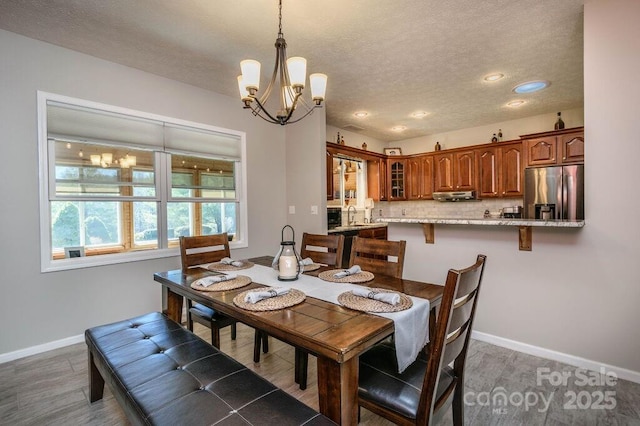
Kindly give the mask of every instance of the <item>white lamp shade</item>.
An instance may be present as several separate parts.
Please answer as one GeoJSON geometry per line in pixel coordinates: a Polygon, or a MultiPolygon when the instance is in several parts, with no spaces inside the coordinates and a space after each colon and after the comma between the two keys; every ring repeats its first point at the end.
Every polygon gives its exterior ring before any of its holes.
{"type": "Polygon", "coordinates": [[[284,94],[285,108],[288,110],[293,106],[294,100],[295,95],[292,90],[291,86],[286,86],[282,89],[284,94]]]}
{"type": "Polygon", "coordinates": [[[119,163],[121,168],[129,168],[130,166],[128,160],[125,158],[120,158],[119,163]]]}
{"type": "Polygon", "coordinates": [[[101,163],[101,156],[97,154],[94,154],[90,155],[90,160],[92,165],[100,165],[101,163]]]}
{"type": "Polygon", "coordinates": [[[299,57],[292,57],[287,60],[287,66],[290,82],[293,87],[300,87],[304,88],[306,79],[306,70],[307,62],[305,58],[299,57]]]}
{"type": "Polygon", "coordinates": [[[253,60],[244,60],[240,62],[242,74],[242,79],[244,86],[247,90],[252,89],[259,90],[260,75],[260,71],[261,65],[259,61],[253,60]]]}
{"type": "Polygon", "coordinates": [[[241,76],[240,74],[237,78],[240,95],[242,100],[249,100],[251,99],[249,95],[249,93],[244,83],[242,74],[241,76]]]}
{"type": "Polygon", "coordinates": [[[107,164],[111,164],[113,160],[113,156],[112,153],[103,153],[102,156],[102,160],[107,164]]]}
{"type": "Polygon", "coordinates": [[[138,165],[137,164],[137,160],[136,156],[132,155],[127,155],[126,157],[126,161],[127,161],[129,165],[134,166],[138,165]]]}
{"type": "Polygon", "coordinates": [[[312,99],[321,101],[325,99],[326,88],[327,84],[327,74],[315,73],[310,75],[310,83],[311,87],[312,99]]]}

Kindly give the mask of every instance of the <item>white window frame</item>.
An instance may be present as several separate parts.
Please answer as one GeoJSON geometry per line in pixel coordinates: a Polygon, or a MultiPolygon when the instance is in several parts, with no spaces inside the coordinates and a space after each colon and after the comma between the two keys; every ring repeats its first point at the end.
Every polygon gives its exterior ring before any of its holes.
{"type": "MultiPolygon", "coordinates": [[[[230,248],[235,249],[248,247],[248,227],[246,137],[245,132],[228,129],[130,109],[70,97],[46,92],[37,91],[38,124],[39,180],[41,272],[51,272],[170,257],[179,256],[179,248],[169,248],[166,236],[167,228],[166,206],[171,194],[171,167],[167,160],[156,165],[157,172],[156,183],[159,198],[158,219],[160,226],[158,230],[158,249],[152,249],[67,259],[52,260],[51,243],[50,190],[55,187],[54,182],[50,182],[50,173],[49,166],[56,155],[49,153],[47,114],[47,106],[49,101],[85,108],[125,115],[138,119],[154,121],[171,125],[227,135],[238,138],[240,158],[236,160],[235,180],[237,207],[237,227],[240,231],[239,237],[230,242],[230,248]]],[[[159,141],[157,147],[164,149],[164,141],[159,141]]],[[[194,149],[190,154],[198,156],[198,151],[194,149]]],[[[211,154],[202,153],[203,157],[211,154]]]]}

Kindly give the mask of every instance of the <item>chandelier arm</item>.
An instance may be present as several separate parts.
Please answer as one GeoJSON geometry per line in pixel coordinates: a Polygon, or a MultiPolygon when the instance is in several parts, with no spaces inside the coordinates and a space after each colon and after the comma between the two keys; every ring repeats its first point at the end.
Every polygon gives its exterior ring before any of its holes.
{"type": "Polygon", "coordinates": [[[312,113],[317,108],[322,108],[321,104],[317,106],[315,106],[307,111],[305,114],[300,117],[296,119],[291,121],[287,121],[287,124],[292,124],[302,120],[303,119],[312,113]]]}
{"type": "MultiPolygon", "coordinates": [[[[283,124],[278,118],[274,118],[266,109],[259,99],[255,98],[254,98],[257,103],[259,107],[258,112],[258,116],[260,111],[267,115],[272,122],[275,123],[283,124]]],[[[261,118],[265,118],[263,117],[261,116],[261,118]]]]}

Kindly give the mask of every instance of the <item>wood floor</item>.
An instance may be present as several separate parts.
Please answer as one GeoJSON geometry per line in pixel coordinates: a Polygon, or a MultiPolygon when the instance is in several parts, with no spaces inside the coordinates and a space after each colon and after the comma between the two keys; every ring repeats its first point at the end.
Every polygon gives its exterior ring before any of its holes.
{"type": "MultiPolygon", "coordinates": [[[[467,364],[465,423],[475,425],[640,425],[640,385],[622,380],[611,386],[582,386],[575,367],[527,355],[477,341],[471,341],[467,364]],[[544,379],[538,385],[538,368],[548,373],[565,373],[569,378],[566,384],[555,385],[544,379]],[[592,408],[596,402],[607,405],[599,396],[608,390],[615,405],[613,409],[592,408]],[[572,402],[573,394],[581,396],[572,402]]],[[[86,346],[82,343],[17,360],[0,365],[0,425],[124,425],[128,422],[106,386],[104,399],[90,405],[88,399],[86,346]]],[[[270,352],[263,355],[260,364],[253,364],[253,330],[239,324],[237,341],[231,341],[228,328],[222,332],[222,350],[310,406],[318,409],[315,357],[309,358],[309,382],[306,391],[300,391],[293,379],[294,350],[289,346],[270,337],[270,352]]],[[[360,424],[371,426],[392,424],[363,409],[360,424]]],[[[209,330],[197,325],[196,333],[209,341],[209,330]]],[[[451,424],[450,413],[442,423],[451,424]]]]}

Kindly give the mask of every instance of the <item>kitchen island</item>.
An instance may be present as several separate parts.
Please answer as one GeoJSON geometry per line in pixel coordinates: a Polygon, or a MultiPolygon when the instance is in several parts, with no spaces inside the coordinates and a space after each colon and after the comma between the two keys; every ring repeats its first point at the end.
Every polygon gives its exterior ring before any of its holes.
{"type": "Polygon", "coordinates": [[[438,218],[410,217],[402,216],[400,217],[381,217],[374,219],[374,222],[387,224],[388,223],[394,223],[421,224],[425,235],[425,242],[431,244],[435,243],[435,225],[467,225],[490,226],[505,226],[518,227],[519,231],[519,250],[531,251],[532,247],[532,227],[560,228],[582,228],[585,224],[585,220],[547,220],[504,218],[438,218]]]}
{"type": "Polygon", "coordinates": [[[345,238],[342,262],[342,267],[348,267],[350,259],[352,241],[353,237],[357,236],[362,238],[387,239],[387,224],[381,221],[377,221],[373,223],[361,223],[357,222],[351,225],[341,226],[328,230],[328,234],[342,234],[345,238]]]}

